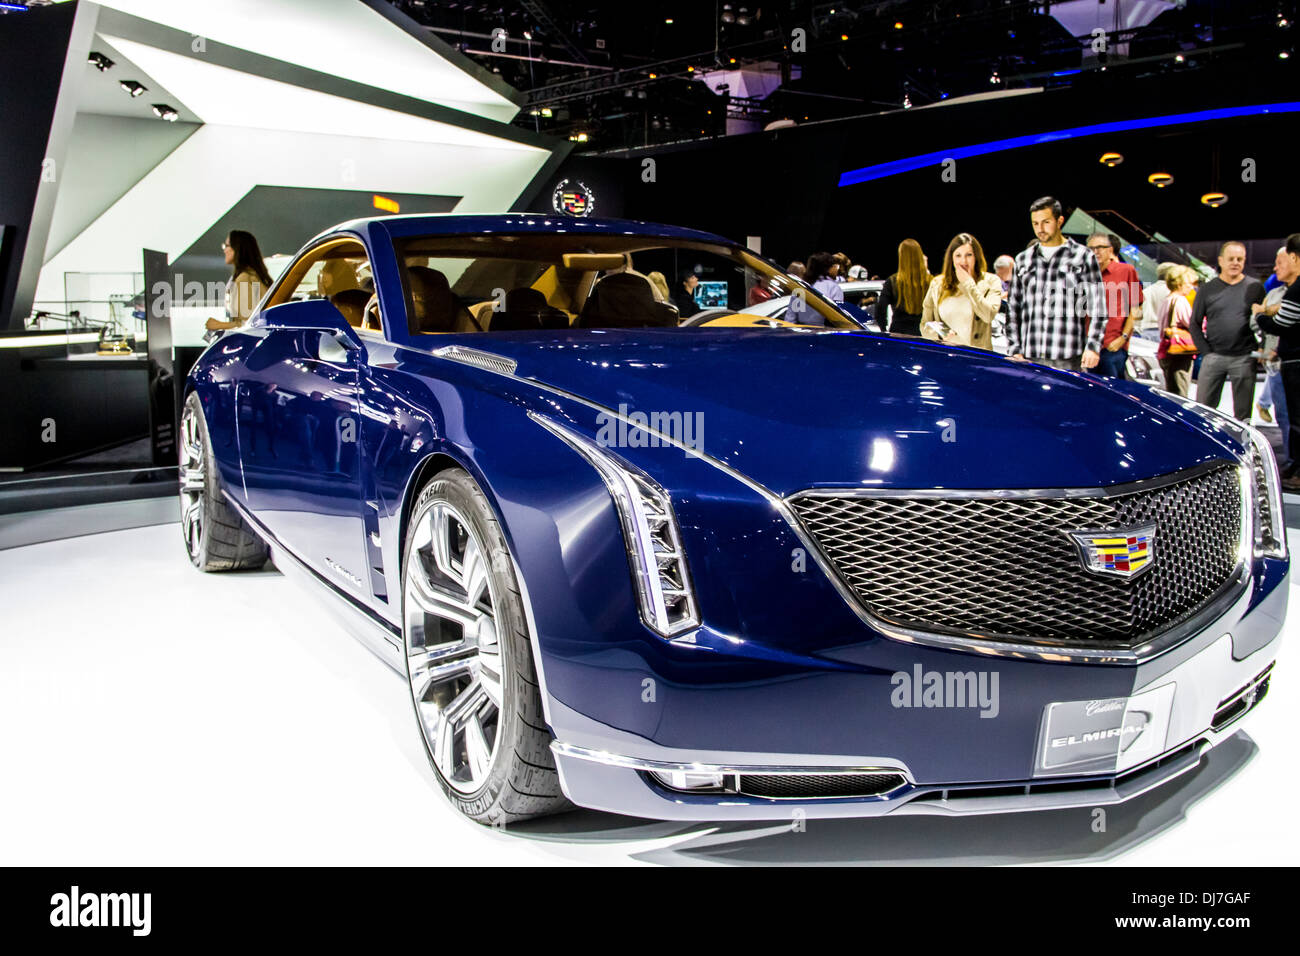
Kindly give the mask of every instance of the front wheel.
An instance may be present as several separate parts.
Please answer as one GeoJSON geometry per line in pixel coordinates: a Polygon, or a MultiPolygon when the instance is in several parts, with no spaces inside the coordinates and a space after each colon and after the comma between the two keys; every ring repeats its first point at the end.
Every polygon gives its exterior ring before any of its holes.
{"type": "Polygon", "coordinates": [[[404,544],[403,611],[405,656],[413,704],[427,755],[444,792],[463,814],[483,824],[501,825],[570,808],[561,791],[544,718],[523,602],[504,537],[488,502],[469,474],[454,468],[436,475],[421,493],[413,509],[404,544]]]}
{"type": "Polygon", "coordinates": [[[250,570],[263,567],[269,557],[265,544],[224,498],[200,400],[196,394],[190,394],[185,403],[180,426],[179,471],[181,528],[190,560],[199,569],[205,571],[250,570]]]}

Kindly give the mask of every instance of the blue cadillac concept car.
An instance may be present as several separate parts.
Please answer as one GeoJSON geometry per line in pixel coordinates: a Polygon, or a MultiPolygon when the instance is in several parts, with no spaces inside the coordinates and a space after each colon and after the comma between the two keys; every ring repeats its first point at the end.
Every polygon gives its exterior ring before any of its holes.
{"type": "Polygon", "coordinates": [[[499,824],[576,805],[650,818],[723,819],[994,812],[1122,802],[1193,768],[1266,693],[1284,616],[1289,565],[1276,461],[1258,432],[1206,407],[1142,386],[1046,368],[981,351],[868,332],[818,294],[743,247],[708,233],[636,222],[509,214],[378,218],[341,224],[310,242],[270,289],[249,323],[212,343],[189,375],[183,409],[180,491],[188,556],[203,571],[276,565],[329,595],[360,637],[407,679],[419,730],[440,785],[462,813],[499,824]],[[740,312],[750,301],[793,295],[782,321],[740,312]],[[695,313],[703,288],[713,309],[695,313]]]}

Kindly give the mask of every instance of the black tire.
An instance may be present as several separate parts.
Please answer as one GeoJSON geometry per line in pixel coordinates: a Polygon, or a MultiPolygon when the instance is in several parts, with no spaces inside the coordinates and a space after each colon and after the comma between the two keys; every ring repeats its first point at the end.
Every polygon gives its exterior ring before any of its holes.
{"type": "Polygon", "coordinates": [[[201,403],[197,395],[192,393],[185,402],[179,436],[181,519],[182,534],[190,560],[199,570],[207,572],[261,569],[269,558],[265,543],[229,504],[223,494],[201,403]],[[187,455],[198,454],[203,464],[202,489],[187,488],[187,455]],[[193,516],[199,518],[197,534],[193,533],[193,516]],[[197,449],[186,446],[197,444],[197,449]]]}
{"type": "Polygon", "coordinates": [[[554,739],[545,722],[524,605],[504,536],[488,501],[469,474],[459,468],[440,472],[423,488],[414,504],[403,544],[402,604],[405,660],[409,679],[411,637],[408,622],[408,571],[414,558],[413,547],[420,521],[436,503],[444,502],[465,518],[487,555],[502,670],[502,701],[497,718],[496,738],[491,767],[483,784],[474,792],[464,793],[447,781],[434,758],[410,681],[412,706],[427,758],[444,793],[462,814],[480,823],[496,827],[573,808],[562,792],[550,745],[554,739]]]}

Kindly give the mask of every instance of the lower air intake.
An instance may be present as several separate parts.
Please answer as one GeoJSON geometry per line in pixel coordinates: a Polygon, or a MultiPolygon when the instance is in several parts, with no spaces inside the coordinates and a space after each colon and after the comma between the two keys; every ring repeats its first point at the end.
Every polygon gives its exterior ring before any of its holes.
{"type": "Polygon", "coordinates": [[[1231,696],[1220,703],[1212,722],[1212,730],[1219,731],[1239,718],[1261,701],[1267,693],[1274,664],[1270,664],[1267,668],[1231,696]]]}
{"type": "Polygon", "coordinates": [[[812,773],[808,774],[743,774],[739,776],[737,792],[744,795],[777,799],[809,799],[866,797],[879,796],[899,788],[906,781],[900,774],[887,773],[843,774],[812,773]]]}

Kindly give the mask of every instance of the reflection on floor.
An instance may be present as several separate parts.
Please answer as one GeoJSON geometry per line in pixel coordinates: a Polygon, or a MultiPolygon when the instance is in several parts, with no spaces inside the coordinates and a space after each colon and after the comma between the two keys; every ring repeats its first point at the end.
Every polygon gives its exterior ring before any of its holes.
{"type": "Polygon", "coordinates": [[[1105,862],[1202,865],[1294,863],[1297,841],[1285,798],[1298,782],[1291,729],[1300,723],[1300,710],[1285,646],[1268,699],[1247,721],[1248,732],[1219,747],[1198,770],[1142,798],[1107,811],[1105,833],[1096,832],[1090,809],[967,819],[913,818],[808,822],[804,833],[783,825],[665,824],[582,811],[496,832],[463,821],[445,803],[427,765],[401,680],[337,626],[313,596],[271,570],[250,575],[201,575],[187,563],[176,526],[159,526],[63,540],[0,552],[5,604],[0,646],[0,860],[11,865],[425,864],[436,862],[649,864],[1105,862]]]}

